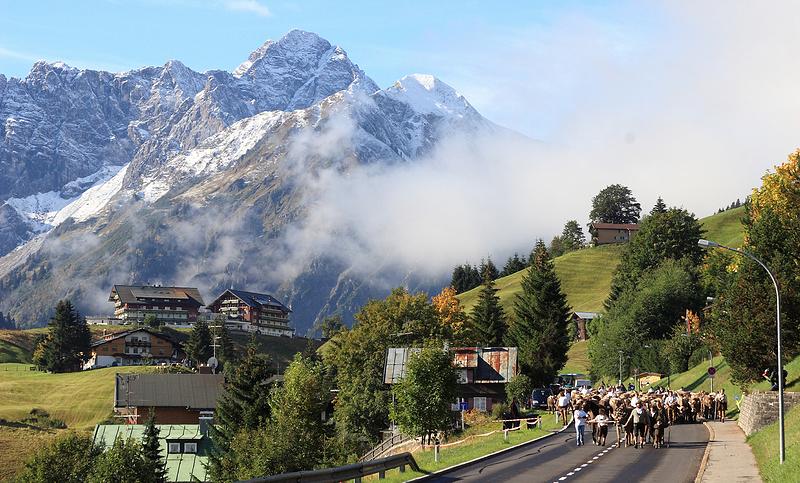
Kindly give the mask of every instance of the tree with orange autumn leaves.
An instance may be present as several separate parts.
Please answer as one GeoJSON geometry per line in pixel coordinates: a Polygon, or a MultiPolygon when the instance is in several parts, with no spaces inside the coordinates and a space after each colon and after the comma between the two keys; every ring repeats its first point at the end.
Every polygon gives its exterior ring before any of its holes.
{"type": "Polygon", "coordinates": [[[455,345],[470,345],[474,344],[474,335],[472,334],[468,318],[460,304],[460,302],[456,296],[456,291],[452,286],[447,286],[437,295],[432,298],[432,304],[442,325],[448,328],[451,333],[453,338],[451,343],[455,345]]]}

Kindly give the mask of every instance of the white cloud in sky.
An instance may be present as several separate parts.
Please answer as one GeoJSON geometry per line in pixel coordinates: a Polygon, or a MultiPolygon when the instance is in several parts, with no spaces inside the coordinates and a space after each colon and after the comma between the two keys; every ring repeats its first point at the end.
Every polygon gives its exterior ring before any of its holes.
{"type": "Polygon", "coordinates": [[[225,0],[223,3],[224,7],[229,10],[250,13],[265,17],[271,16],[271,12],[269,8],[255,0],[225,0]]]}

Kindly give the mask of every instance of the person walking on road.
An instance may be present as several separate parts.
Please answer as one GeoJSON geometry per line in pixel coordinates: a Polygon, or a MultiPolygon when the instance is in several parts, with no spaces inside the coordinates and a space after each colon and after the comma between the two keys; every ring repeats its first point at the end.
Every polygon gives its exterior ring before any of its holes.
{"type": "Polygon", "coordinates": [[[720,421],[724,423],[727,410],[727,397],[724,391],[724,389],[720,389],[720,390],[716,396],[716,406],[718,414],[720,421]]]}
{"type": "Polygon", "coordinates": [[[582,446],[584,443],[584,431],[587,420],[588,414],[584,411],[583,407],[578,407],[573,414],[575,424],[576,432],[576,438],[577,446],[582,446]]]}
{"type": "Polygon", "coordinates": [[[566,419],[567,415],[567,409],[569,405],[570,401],[569,396],[563,391],[559,393],[558,404],[558,413],[563,425],[567,426],[568,423],[566,419]]]}
{"type": "Polygon", "coordinates": [[[596,425],[596,433],[597,439],[596,443],[601,446],[605,446],[608,429],[608,425],[609,419],[604,408],[600,408],[599,413],[591,422],[596,425]]]}
{"type": "Polygon", "coordinates": [[[648,423],[648,412],[642,408],[641,402],[637,400],[635,407],[631,413],[627,422],[626,423],[632,423],[635,439],[634,444],[636,448],[642,448],[644,444],[645,428],[648,423]]]}

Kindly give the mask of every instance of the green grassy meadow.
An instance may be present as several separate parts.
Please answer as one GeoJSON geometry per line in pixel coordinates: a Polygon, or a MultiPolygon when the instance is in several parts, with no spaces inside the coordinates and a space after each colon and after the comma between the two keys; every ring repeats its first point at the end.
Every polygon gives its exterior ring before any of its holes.
{"type": "Polygon", "coordinates": [[[732,209],[700,220],[706,232],[705,237],[721,244],[737,248],[742,246],[744,237],[744,228],[741,221],[745,214],[745,209],[743,206],[738,208],[732,209]]]}
{"type": "MultiPolygon", "coordinates": [[[[554,259],[554,266],[570,305],[574,311],[595,312],[603,312],[603,303],[609,292],[612,276],[622,256],[624,245],[604,245],[596,247],[591,247],[568,253],[554,259]]],[[[744,206],[707,217],[700,220],[706,232],[705,237],[720,243],[737,247],[742,245],[743,237],[743,226],[740,221],[744,213],[744,206]]],[[[516,273],[496,279],[495,283],[503,308],[509,313],[513,311],[514,295],[521,290],[520,282],[527,270],[523,270],[516,273]]],[[[477,302],[480,286],[457,296],[468,314],[477,302]]]]}
{"type": "Polygon", "coordinates": [[[587,374],[589,373],[590,363],[588,356],[588,341],[577,341],[572,344],[567,354],[568,359],[561,373],[582,373],[587,374]]]}
{"type": "MultiPolygon", "coordinates": [[[[613,273],[620,260],[623,245],[605,245],[575,251],[554,259],[554,265],[569,303],[575,311],[600,312],[609,290],[613,273]]],[[[513,310],[514,295],[520,291],[520,283],[527,270],[523,270],[494,281],[503,307],[509,314],[513,310]]],[[[481,287],[477,287],[458,296],[465,311],[469,313],[477,302],[481,287]]]]}
{"type": "Polygon", "coordinates": [[[18,420],[24,418],[34,407],[46,410],[55,418],[63,420],[70,429],[91,430],[99,422],[105,420],[113,411],[114,376],[118,372],[146,373],[154,371],[153,367],[118,367],[71,373],[55,374],[29,370],[31,366],[26,364],[0,364],[0,418],[8,420],[18,420]]]}

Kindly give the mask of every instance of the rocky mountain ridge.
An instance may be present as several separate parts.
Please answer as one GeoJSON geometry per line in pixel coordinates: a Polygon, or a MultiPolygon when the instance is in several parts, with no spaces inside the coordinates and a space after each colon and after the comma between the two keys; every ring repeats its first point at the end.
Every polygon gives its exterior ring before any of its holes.
{"type": "MultiPolygon", "coordinates": [[[[430,152],[449,133],[471,134],[500,129],[482,117],[458,92],[431,76],[411,74],[383,91],[348,58],[344,50],[311,33],[296,30],[255,50],[234,72],[212,71],[200,74],[177,62],[116,74],[74,69],[60,63],[37,63],[25,80],[0,78],[0,254],[9,253],[0,260],[0,309],[29,325],[43,322],[49,305],[39,301],[44,293],[83,300],[84,311],[103,311],[103,297],[111,283],[152,282],[195,284],[211,292],[231,285],[274,291],[293,306],[301,333],[322,316],[335,312],[352,313],[367,297],[383,295],[386,283],[365,282],[365,273],[354,274],[346,260],[321,250],[301,251],[286,234],[305,221],[314,201],[313,176],[331,169],[341,173],[361,164],[410,162],[430,152]]],[[[376,277],[424,289],[428,283],[400,273],[379,273],[384,267],[376,267],[376,277]]]]}

